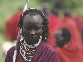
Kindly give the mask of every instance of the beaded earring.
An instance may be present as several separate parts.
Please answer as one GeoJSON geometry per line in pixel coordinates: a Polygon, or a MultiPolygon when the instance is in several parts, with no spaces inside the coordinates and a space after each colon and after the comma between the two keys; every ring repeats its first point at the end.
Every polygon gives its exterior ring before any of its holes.
{"type": "Polygon", "coordinates": [[[22,34],[22,27],[20,30],[20,34],[22,34]]]}
{"type": "Polygon", "coordinates": [[[45,38],[46,40],[46,37],[45,38]]]}

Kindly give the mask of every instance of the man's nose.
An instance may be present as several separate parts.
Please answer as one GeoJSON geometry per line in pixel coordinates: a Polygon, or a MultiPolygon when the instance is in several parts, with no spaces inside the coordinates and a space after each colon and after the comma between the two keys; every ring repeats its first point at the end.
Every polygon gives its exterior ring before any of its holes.
{"type": "Polygon", "coordinates": [[[31,34],[35,34],[35,30],[31,30],[30,33],[31,34]]]}

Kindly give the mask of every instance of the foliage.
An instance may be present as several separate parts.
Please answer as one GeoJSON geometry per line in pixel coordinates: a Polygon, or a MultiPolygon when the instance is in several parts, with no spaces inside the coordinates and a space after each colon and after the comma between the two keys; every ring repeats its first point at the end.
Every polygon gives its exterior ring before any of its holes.
{"type": "Polygon", "coordinates": [[[62,8],[65,8],[69,7],[73,8],[82,6],[83,4],[83,2],[82,4],[83,0],[38,0],[42,2],[47,2],[51,4],[54,3],[55,4],[59,3],[60,4],[62,8]]]}

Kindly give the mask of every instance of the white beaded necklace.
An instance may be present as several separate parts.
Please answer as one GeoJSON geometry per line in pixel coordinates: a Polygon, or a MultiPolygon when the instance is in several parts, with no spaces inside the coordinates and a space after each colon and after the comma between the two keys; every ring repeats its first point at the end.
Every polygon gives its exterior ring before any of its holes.
{"type": "Polygon", "coordinates": [[[32,45],[28,45],[24,40],[24,44],[25,42],[29,48],[35,48],[36,47],[40,44],[41,40],[42,39],[39,39],[38,43],[32,45]]]}
{"type": "MultiPolygon", "coordinates": [[[[22,53],[21,49],[24,48],[21,45],[26,45],[28,48],[36,48],[40,43],[41,42],[41,39],[39,39],[39,42],[33,45],[29,45],[24,41],[24,43],[21,44],[20,46],[20,53],[24,59],[25,61],[31,61],[31,59],[30,60],[26,58],[26,55],[27,53],[26,52],[22,53]]],[[[33,52],[36,50],[33,50],[33,52]]],[[[34,56],[31,56],[31,58],[34,56]]],[[[25,49],[26,49],[26,48],[25,49]]],[[[29,49],[28,49],[29,50],[29,49]]],[[[29,54],[29,53],[28,53],[29,54]]],[[[34,54],[34,53],[33,53],[34,54]]]]}

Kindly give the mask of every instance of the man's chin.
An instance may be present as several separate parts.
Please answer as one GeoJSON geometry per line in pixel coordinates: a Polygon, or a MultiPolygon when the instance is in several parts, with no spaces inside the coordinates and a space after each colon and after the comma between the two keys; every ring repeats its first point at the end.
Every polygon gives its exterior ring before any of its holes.
{"type": "Polygon", "coordinates": [[[38,43],[39,40],[29,39],[28,41],[32,44],[34,44],[38,43]]]}

